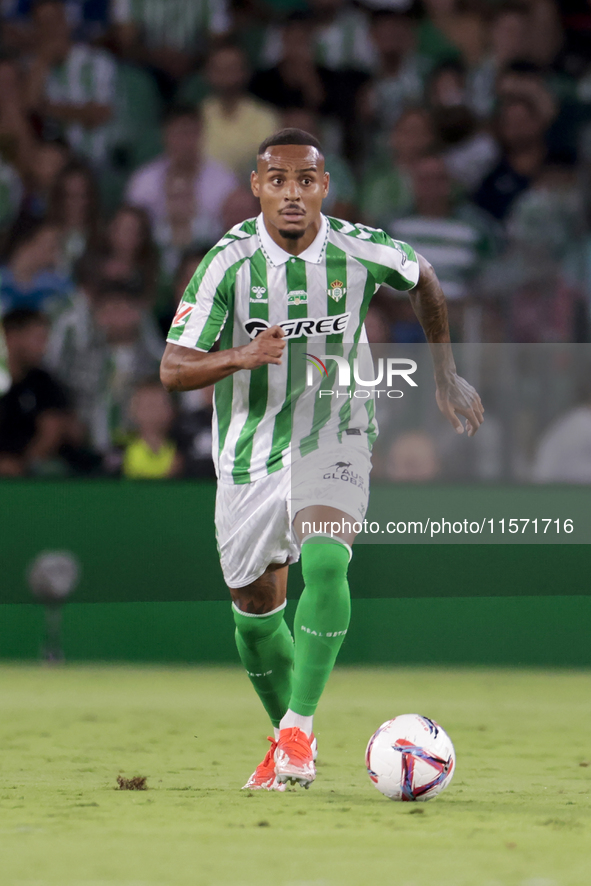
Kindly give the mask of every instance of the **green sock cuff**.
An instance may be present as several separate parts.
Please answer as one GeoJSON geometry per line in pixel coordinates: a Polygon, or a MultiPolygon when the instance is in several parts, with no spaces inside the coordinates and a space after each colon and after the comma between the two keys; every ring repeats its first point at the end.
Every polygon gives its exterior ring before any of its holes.
{"type": "Polygon", "coordinates": [[[339,538],[328,534],[315,534],[304,538],[301,547],[301,554],[303,557],[305,548],[314,547],[323,547],[326,552],[329,546],[339,548],[347,552],[348,562],[350,562],[352,555],[352,551],[351,546],[339,538]]]}

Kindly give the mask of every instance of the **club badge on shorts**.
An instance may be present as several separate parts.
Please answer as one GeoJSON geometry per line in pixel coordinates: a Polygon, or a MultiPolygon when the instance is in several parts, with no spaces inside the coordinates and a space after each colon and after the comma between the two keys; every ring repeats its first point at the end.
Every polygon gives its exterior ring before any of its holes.
{"type": "Polygon", "coordinates": [[[330,285],[330,287],[327,291],[328,295],[337,303],[346,293],[346,289],[343,283],[339,280],[334,280],[330,285]]]}

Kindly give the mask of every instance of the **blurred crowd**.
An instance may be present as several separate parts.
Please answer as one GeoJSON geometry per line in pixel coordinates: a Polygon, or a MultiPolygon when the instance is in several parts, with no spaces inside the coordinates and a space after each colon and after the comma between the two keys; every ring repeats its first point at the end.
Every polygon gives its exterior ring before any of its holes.
{"type": "MultiPolygon", "coordinates": [[[[332,186],[324,208],[329,215],[386,229],[395,238],[408,241],[434,264],[449,302],[452,337],[456,342],[589,342],[591,292],[591,4],[586,0],[259,0],[0,0],[0,312],[3,328],[0,357],[0,475],[165,477],[214,475],[210,456],[212,393],[208,388],[173,399],[160,387],[157,374],[166,334],[182,293],[204,254],[227,229],[260,211],[249,189],[249,175],[259,141],[283,125],[304,128],[322,139],[332,186]]],[[[385,290],[375,296],[366,322],[370,341],[410,344],[424,339],[407,299],[385,290]]]]}

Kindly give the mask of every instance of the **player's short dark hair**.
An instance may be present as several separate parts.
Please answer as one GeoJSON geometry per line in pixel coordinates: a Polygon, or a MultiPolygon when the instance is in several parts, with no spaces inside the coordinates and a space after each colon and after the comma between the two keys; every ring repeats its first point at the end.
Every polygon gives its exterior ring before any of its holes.
{"type": "Polygon", "coordinates": [[[318,139],[310,133],[300,129],[294,128],[287,128],[278,131],[265,139],[260,145],[257,152],[258,157],[263,155],[269,147],[284,145],[296,145],[311,146],[317,149],[323,155],[323,149],[318,139]]]}
{"type": "Polygon", "coordinates": [[[18,332],[23,330],[33,325],[42,324],[49,328],[50,322],[48,316],[40,311],[22,308],[15,308],[5,314],[1,322],[4,329],[5,333],[18,332]]]}

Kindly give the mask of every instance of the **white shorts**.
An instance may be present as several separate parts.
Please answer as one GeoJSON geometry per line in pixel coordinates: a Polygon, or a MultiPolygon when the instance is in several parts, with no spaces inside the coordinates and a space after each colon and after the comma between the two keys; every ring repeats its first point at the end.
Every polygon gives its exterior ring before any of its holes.
{"type": "Polygon", "coordinates": [[[367,509],[371,458],[364,435],[359,441],[332,442],[324,445],[294,463],[252,483],[238,485],[218,483],[215,514],[216,536],[225,583],[231,588],[244,587],[259,578],[271,563],[290,564],[299,559],[301,545],[291,526],[293,518],[303,508],[313,505],[324,505],[339,509],[352,517],[354,521],[363,521],[367,509]]]}

